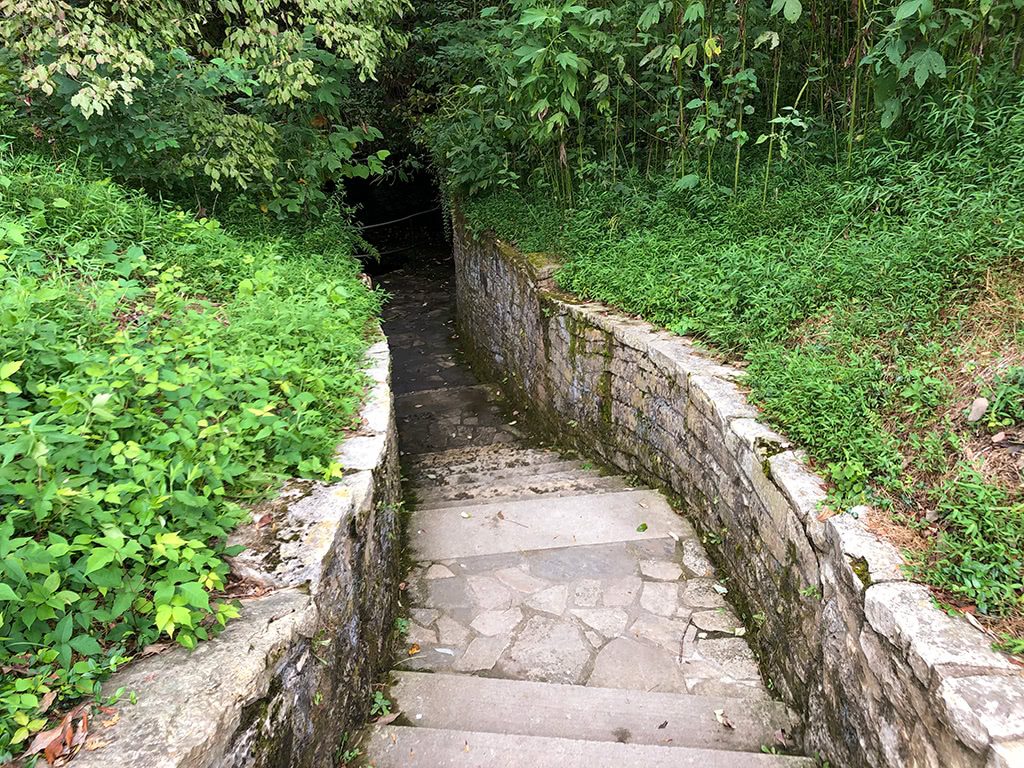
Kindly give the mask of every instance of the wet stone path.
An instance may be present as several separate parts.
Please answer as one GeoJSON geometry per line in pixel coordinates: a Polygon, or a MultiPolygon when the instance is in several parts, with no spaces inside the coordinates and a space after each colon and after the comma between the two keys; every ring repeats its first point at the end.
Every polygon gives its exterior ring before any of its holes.
{"type": "Polygon", "coordinates": [[[663,495],[601,470],[586,459],[543,447],[521,431],[514,413],[505,413],[499,392],[478,382],[458,354],[451,266],[442,260],[426,260],[383,276],[379,283],[393,296],[385,311],[385,328],[393,353],[393,378],[403,463],[412,510],[409,539],[415,565],[408,577],[406,654],[396,666],[390,695],[403,715],[400,723],[376,729],[370,736],[371,765],[390,766],[661,765],[725,766],[802,764],[802,759],[759,754],[762,746],[775,746],[798,726],[791,713],[768,696],[739,622],[692,527],[670,507],[663,495]]]}

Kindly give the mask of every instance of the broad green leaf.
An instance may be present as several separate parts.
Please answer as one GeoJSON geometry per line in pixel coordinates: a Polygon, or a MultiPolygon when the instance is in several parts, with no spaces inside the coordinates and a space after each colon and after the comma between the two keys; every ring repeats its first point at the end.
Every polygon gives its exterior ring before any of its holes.
{"type": "Polygon", "coordinates": [[[21,599],[7,583],[0,582],[0,601],[13,602],[21,602],[21,599]]]}
{"type": "Polygon", "coordinates": [[[898,22],[914,16],[918,14],[922,7],[923,0],[904,0],[897,8],[894,15],[894,19],[898,22]]]}
{"type": "Polygon", "coordinates": [[[103,568],[115,559],[115,552],[105,548],[100,548],[93,551],[87,559],[85,572],[87,575],[103,568]]]}
{"type": "Polygon", "coordinates": [[[16,361],[4,362],[0,367],[0,379],[8,379],[22,367],[24,360],[20,360],[16,361]]]}
{"type": "Polygon", "coordinates": [[[102,654],[103,650],[101,645],[95,638],[88,635],[76,635],[69,640],[70,646],[80,653],[87,656],[94,656],[102,654]]]}

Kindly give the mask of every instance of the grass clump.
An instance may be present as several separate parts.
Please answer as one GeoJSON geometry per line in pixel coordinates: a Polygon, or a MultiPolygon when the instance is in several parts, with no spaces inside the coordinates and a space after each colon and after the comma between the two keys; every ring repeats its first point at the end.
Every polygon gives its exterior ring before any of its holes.
{"type": "Polygon", "coordinates": [[[380,300],[358,280],[359,266],[343,245],[326,251],[308,237],[235,237],[213,222],[156,207],[139,195],[65,165],[4,152],[0,161],[0,572],[0,763],[22,750],[51,715],[81,697],[98,694],[100,681],[144,646],[164,637],[191,648],[238,614],[231,601],[218,596],[228,576],[226,536],[243,517],[242,504],[266,496],[285,476],[329,477],[340,472],[330,456],[341,431],[354,425],[365,384],[361,370],[380,300]]]}
{"type": "Polygon", "coordinates": [[[530,193],[508,192],[468,201],[465,215],[507,239],[564,255],[559,284],[585,298],[610,303],[680,333],[697,335],[728,356],[746,359],[752,395],[772,421],[805,446],[831,485],[836,508],[866,501],[888,509],[901,526],[915,574],[935,586],[944,600],[1012,625],[1024,614],[1024,464],[1007,448],[1024,443],[1024,388],[1021,381],[1024,267],[1024,93],[1019,84],[954,131],[940,119],[912,143],[890,142],[858,151],[851,170],[813,161],[785,168],[777,193],[764,202],[760,188],[682,190],[670,180],[638,179],[586,191],[554,228],[556,235],[539,244],[535,211],[540,205],[530,193]],[[967,424],[966,408],[981,394],[992,402],[981,423],[967,424]],[[529,198],[531,214],[513,215],[517,196],[529,198]]]}

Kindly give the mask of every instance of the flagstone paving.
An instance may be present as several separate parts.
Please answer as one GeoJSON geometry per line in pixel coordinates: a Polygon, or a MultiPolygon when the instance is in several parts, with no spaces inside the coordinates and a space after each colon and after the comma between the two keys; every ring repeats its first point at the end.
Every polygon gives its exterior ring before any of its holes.
{"type": "Polygon", "coordinates": [[[782,704],[771,700],[737,618],[694,530],[659,493],[596,467],[592,462],[542,446],[525,434],[515,412],[507,412],[498,391],[481,385],[458,356],[450,271],[443,262],[429,262],[387,274],[381,283],[395,296],[385,312],[385,328],[393,348],[396,409],[412,513],[408,538],[415,563],[407,580],[408,629],[405,655],[397,662],[391,695],[402,716],[398,723],[373,729],[366,742],[371,766],[415,766],[659,765],[743,766],[810,765],[804,758],[762,754],[761,746],[778,750],[795,745],[800,723],[782,704]]]}

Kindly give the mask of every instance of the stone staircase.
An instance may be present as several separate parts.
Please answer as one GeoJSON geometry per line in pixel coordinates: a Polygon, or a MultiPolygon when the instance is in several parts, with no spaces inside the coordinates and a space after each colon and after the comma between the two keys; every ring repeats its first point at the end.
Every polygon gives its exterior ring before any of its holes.
{"type": "Polygon", "coordinates": [[[378,768],[572,768],[814,766],[812,759],[787,755],[800,740],[800,723],[792,712],[768,696],[743,631],[694,531],[658,491],[642,488],[583,459],[531,444],[520,430],[516,413],[504,413],[499,394],[477,383],[454,351],[450,294],[436,276],[410,269],[383,282],[397,297],[387,310],[385,327],[396,349],[396,405],[411,514],[409,540],[415,565],[408,577],[405,598],[409,629],[387,693],[397,717],[369,729],[362,743],[366,764],[378,768]]]}

